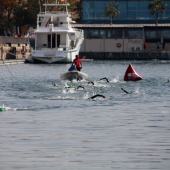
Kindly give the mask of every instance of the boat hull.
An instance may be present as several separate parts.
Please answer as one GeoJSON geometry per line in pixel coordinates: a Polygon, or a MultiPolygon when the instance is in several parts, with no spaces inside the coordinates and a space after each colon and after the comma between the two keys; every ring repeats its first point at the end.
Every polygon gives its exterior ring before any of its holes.
{"type": "Polygon", "coordinates": [[[65,58],[51,57],[35,57],[29,56],[31,57],[27,58],[25,62],[27,63],[42,64],[51,64],[66,63],[70,63],[73,61],[71,59],[65,58]]]}
{"type": "Polygon", "coordinates": [[[33,50],[32,48],[31,55],[24,61],[27,63],[33,63],[37,64],[35,63],[53,64],[66,63],[70,63],[74,60],[75,56],[79,54],[80,48],[80,46],[76,48],[71,50],[62,50],[64,51],[56,50],[51,49],[53,50],[46,49],[40,50],[33,50]]]}
{"type": "Polygon", "coordinates": [[[87,79],[88,77],[89,76],[85,73],[78,71],[73,70],[75,71],[70,71],[60,75],[60,78],[63,80],[67,80],[72,81],[74,79],[78,80],[87,79]]]}
{"type": "Polygon", "coordinates": [[[36,50],[36,52],[34,51],[32,52],[32,56],[31,54],[26,60],[26,63],[33,63],[37,64],[41,63],[48,64],[66,63],[71,63],[79,51],[76,52],[75,50],[75,52],[65,51],[62,55],[58,54],[57,56],[57,52],[56,50],[56,55],[45,55],[45,51],[40,51],[39,49],[38,53],[36,50]]]}

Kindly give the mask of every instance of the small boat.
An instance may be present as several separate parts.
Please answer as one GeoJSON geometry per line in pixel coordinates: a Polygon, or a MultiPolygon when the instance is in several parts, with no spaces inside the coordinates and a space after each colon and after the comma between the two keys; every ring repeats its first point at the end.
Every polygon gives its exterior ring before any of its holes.
{"type": "Polygon", "coordinates": [[[88,77],[89,76],[85,73],[75,70],[71,71],[69,71],[65,73],[60,75],[60,78],[63,80],[67,80],[72,81],[73,79],[80,80],[87,79],[88,77]]]}
{"type": "MultiPolygon", "coordinates": [[[[37,26],[34,32],[35,41],[35,45],[31,50],[31,55],[27,58],[25,62],[30,63],[44,63],[48,64],[61,63],[71,63],[77,54],[79,56],[79,52],[84,39],[84,34],[83,30],[74,28],[73,23],[75,23],[72,19],[67,7],[71,5],[65,1],[63,2],[56,0],[55,2],[51,3],[48,2],[44,4],[45,11],[43,12],[39,11],[41,12],[37,15],[37,26]]],[[[31,38],[33,37],[29,37],[32,42],[31,38]]]]}

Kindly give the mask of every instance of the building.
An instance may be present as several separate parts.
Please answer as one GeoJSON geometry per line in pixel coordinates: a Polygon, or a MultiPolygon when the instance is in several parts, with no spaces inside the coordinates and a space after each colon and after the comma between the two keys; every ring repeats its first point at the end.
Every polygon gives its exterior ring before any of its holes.
{"type": "MultiPolygon", "coordinates": [[[[118,9],[121,13],[119,15],[113,18],[113,23],[118,24],[145,24],[154,24],[156,19],[156,15],[152,15],[148,7],[149,3],[153,1],[154,0],[116,0],[116,1],[119,5],[118,4],[118,9]]],[[[105,8],[108,7],[111,0],[82,0],[83,15],[82,18],[83,23],[88,23],[93,24],[93,23],[97,24],[98,23],[105,24],[109,24],[109,19],[110,18],[105,15],[105,8]]],[[[170,1],[168,0],[163,0],[163,3],[167,5],[166,12],[164,13],[159,13],[159,23],[169,23],[170,21],[170,1]]]]}
{"type": "Polygon", "coordinates": [[[170,1],[168,0],[163,1],[167,6],[166,13],[160,13],[158,23],[156,26],[156,15],[151,15],[148,6],[152,0],[117,0],[119,6],[120,15],[119,15],[113,19],[113,24],[108,23],[110,22],[110,18],[105,16],[105,7],[109,5],[110,0],[82,0],[83,13],[82,22],[84,24],[77,24],[76,27],[84,30],[85,36],[84,42],[81,49],[82,54],[88,55],[94,53],[102,56],[109,55],[110,57],[116,53],[138,53],[137,56],[143,52],[156,52],[169,51],[170,47],[170,1]],[[146,41],[147,45],[143,46],[146,41]],[[162,44],[165,43],[165,46],[162,44]]]}

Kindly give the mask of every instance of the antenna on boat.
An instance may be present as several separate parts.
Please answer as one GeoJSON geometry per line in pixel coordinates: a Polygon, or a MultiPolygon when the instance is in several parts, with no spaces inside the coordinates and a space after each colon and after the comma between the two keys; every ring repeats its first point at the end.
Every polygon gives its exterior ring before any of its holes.
{"type": "Polygon", "coordinates": [[[39,5],[40,11],[41,13],[41,4],[40,0],[39,0],[39,5]]]}

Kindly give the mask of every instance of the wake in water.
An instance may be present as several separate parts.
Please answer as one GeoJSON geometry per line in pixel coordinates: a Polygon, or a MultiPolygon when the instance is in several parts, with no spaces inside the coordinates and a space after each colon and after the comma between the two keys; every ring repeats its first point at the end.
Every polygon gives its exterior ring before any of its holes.
{"type": "Polygon", "coordinates": [[[4,105],[0,106],[0,111],[7,111],[11,110],[12,111],[16,111],[17,109],[18,108],[13,108],[6,106],[3,104],[4,105]]]}

